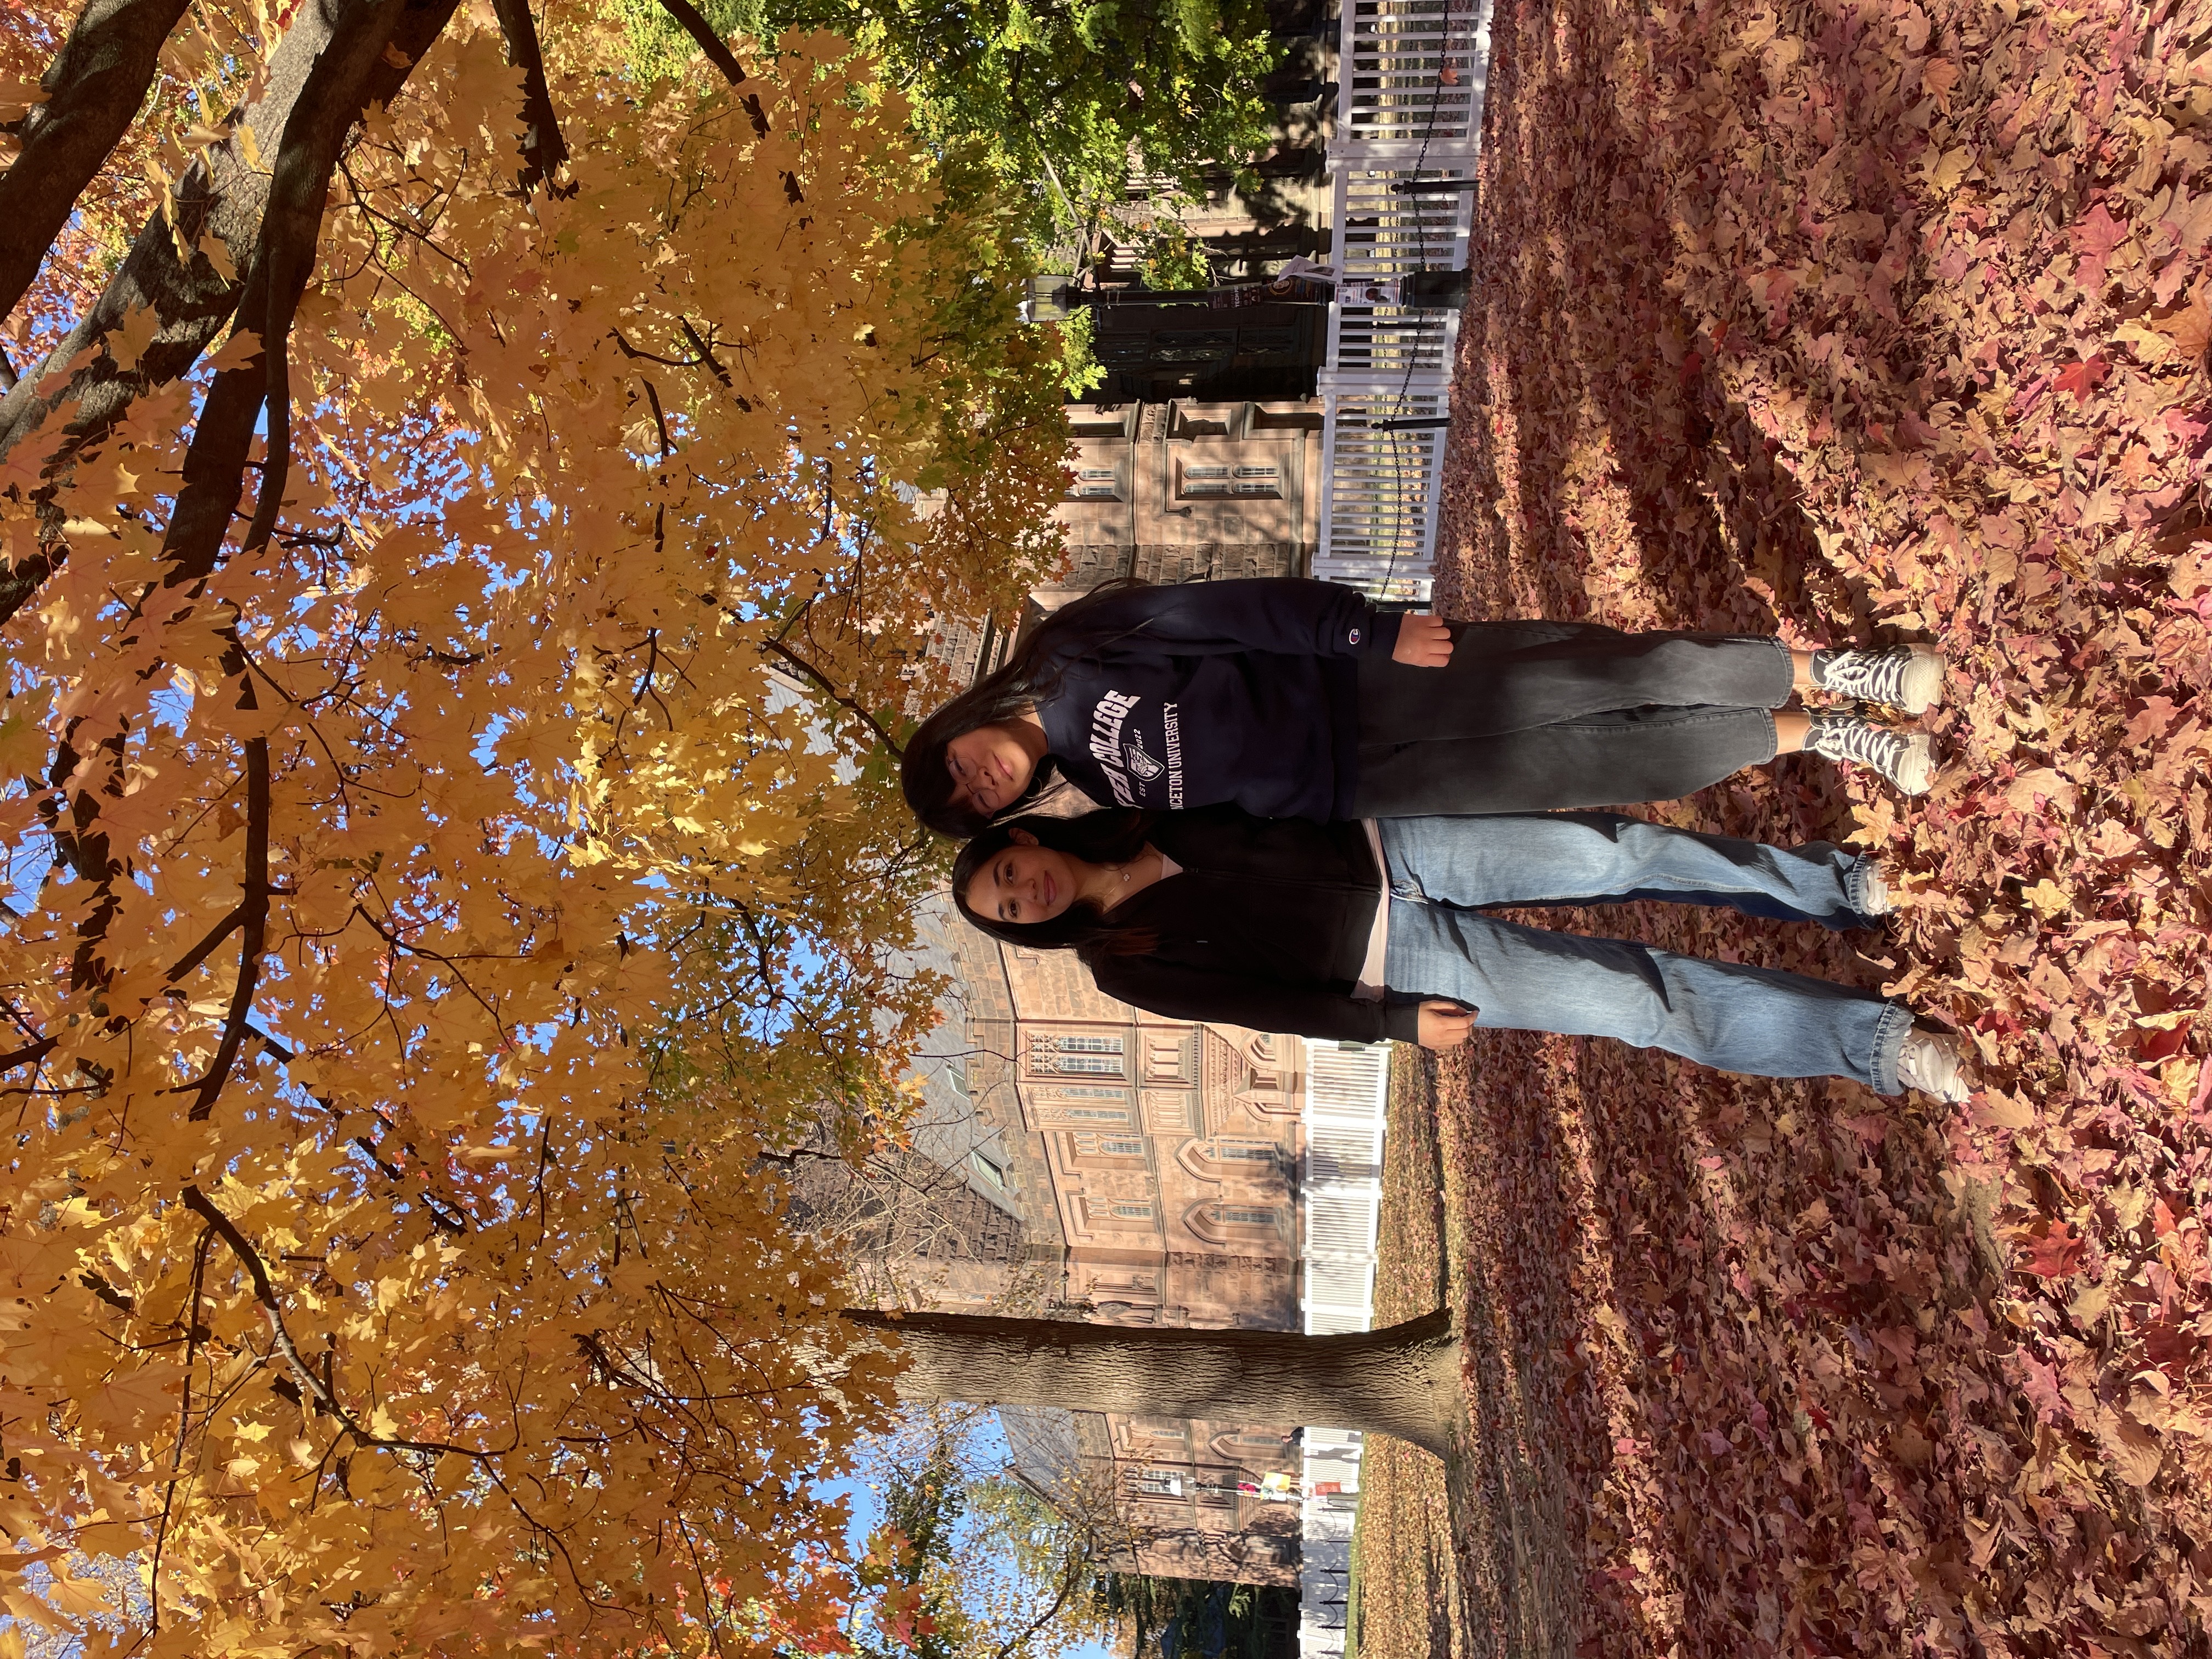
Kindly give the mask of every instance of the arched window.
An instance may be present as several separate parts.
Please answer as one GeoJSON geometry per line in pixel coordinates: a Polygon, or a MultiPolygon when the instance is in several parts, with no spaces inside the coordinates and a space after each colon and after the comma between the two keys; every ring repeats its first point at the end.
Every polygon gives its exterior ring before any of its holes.
{"type": "Polygon", "coordinates": [[[1212,1202],[1195,1205],[1185,1212],[1184,1224],[1195,1237],[1222,1245],[1273,1243],[1279,1238],[1281,1211],[1274,1207],[1212,1202]]]}

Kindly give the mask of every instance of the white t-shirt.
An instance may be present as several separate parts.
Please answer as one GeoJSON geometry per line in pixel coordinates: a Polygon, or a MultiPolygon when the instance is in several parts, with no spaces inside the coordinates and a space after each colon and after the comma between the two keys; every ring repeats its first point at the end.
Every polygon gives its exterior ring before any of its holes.
{"type": "Polygon", "coordinates": [[[1354,1000],[1381,1000],[1385,994],[1388,927],[1391,894],[1390,883],[1376,820],[1371,818],[1360,820],[1382,879],[1382,890],[1353,995],[1354,1000]]]}

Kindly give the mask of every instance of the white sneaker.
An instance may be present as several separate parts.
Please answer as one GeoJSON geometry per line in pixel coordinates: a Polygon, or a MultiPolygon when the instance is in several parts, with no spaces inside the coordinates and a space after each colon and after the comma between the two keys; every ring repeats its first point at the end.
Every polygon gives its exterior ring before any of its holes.
{"type": "Polygon", "coordinates": [[[1811,673],[1815,688],[1841,696],[1883,704],[1912,716],[1921,714],[1942,699],[1946,664],[1940,649],[1927,644],[1904,644],[1880,649],[1842,648],[1814,652],[1811,673]]]}
{"type": "Polygon", "coordinates": [[[1947,1103],[1961,1103],[1967,1099],[1972,1091],[1965,1073],[1957,1040],[1948,1036],[1916,1029],[1907,1034],[1899,1056],[1899,1076],[1902,1087],[1927,1094],[1947,1103]]]}
{"type": "Polygon", "coordinates": [[[1862,867],[1860,902],[1857,906],[1858,914],[1869,917],[1881,917],[1891,915],[1896,908],[1891,895],[1884,870],[1880,861],[1870,858],[1865,860],[1862,867]]]}

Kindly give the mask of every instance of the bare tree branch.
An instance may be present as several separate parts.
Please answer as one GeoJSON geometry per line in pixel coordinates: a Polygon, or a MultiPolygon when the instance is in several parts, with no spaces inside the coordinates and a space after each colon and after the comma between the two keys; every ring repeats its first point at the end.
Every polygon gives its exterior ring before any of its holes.
{"type": "MultiPolygon", "coordinates": [[[[267,738],[255,736],[246,742],[247,763],[245,866],[242,879],[240,960],[231,1002],[216,1055],[200,1085],[187,1119],[200,1121],[210,1116],[250,1027],[250,1017],[264,946],[270,893],[268,876],[270,805],[270,785],[267,738]]],[[[242,680],[241,704],[254,707],[252,681],[242,680]]]]}
{"type": "MultiPolygon", "coordinates": [[[[726,43],[717,35],[706,18],[687,0],[660,0],[661,6],[683,27],[734,88],[748,80],[747,73],[726,43]]],[[[771,126],[757,94],[747,93],[740,100],[757,137],[767,137],[771,126]]],[[[781,174],[787,200],[795,206],[804,204],[803,193],[794,174],[787,169],[781,174]]]]}
{"type": "Polygon", "coordinates": [[[522,149],[526,165],[517,181],[526,195],[543,182],[556,195],[573,194],[574,185],[564,187],[552,182],[569,154],[560,131],[544,66],[542,46],[528,0],[494,0],[495,11],[506,43],[508,64],[524,71],[523,110],[526,123],[522,149]]]}
{"type": "MultiPolygon", "coordinates": [[[[734,54],[702,14],[687,0],[659,0],[664,9],[682,27],[732,86],[743,84],[750,77],[734,54]]],[[[769,129],[764,115],[749,100],[757,134],[764,136],[769,129]]]]}
{"type": "Polygon", "coordinates": [[[204,1219],[247,1271],[256,1300],[262,1308],[273,1345],[301,1388],[320,1408],[337,1419],[346,1432],[362,1444],[380,1449],[434,1455],[452,1453],[482,1462],[498,1454],[459,1444],[377,1435],[359,1422],[325,1378],[317,1375],[301,1355],[283,1319],[283,1310],[259,1249],[196,1185],[187,1185],[179,1196],[185,1207],[204,1219]]]}
{"type": "Polygon", "coordinates": [[[1026,1626],[1003,1644],[994,1655],[994,1659],[1007,1659],[1059,1615],[1070,1598],[1089,1577],[1087,1562],[1071,1562],[1064,1571],[1059,1592],[1048,1607],[1026,1626]]]}
{"type": "Polygon", "coordinates": [[[823,672],[777,640],[762,641],[762,648],[794,666],[821,688],[837,703],[863,720],[874,732],[895,759],[903,759],[903,748],[871,711],[842,690],[823,672]]]}
{"type": "Polygon", "coordinates": [[[49,97],[25,118],[21,153],[0,182],[0,313],[12,312],[35,278],[46,251],[65,225],[78,198],[130,127],[156,73],[161,47],[186,8],[189,0],[89,0],[40,83],[49,97]]]}
{"type": "Polygon", "coordinates": [[[182,979],[194,969],[245,921],[245,906],[241,904],[234,908],[189,952],[165,974],[165,983],[173,984],[182,979]]]}

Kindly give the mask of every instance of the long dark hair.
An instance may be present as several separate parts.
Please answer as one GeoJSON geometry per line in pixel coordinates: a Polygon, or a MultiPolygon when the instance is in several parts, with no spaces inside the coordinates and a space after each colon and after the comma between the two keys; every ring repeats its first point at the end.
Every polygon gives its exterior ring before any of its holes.
{"type": "MultiPolygon", "coordinates": [[[[946,763],[949,743],[981,727],[1010,722],[1054,696],[1070,662],[1135,630],[1103,625],[1096,615],[1105,599],[1151,585],[1127,577],[1103,583],[1041,622],[1002,666],[939,708],[907,740],[901,765],[901,787],[908,805],[923,825],[951,837],[963,839],[980,833],[990,818],[954,801],[955,785],[946,763]]],[[[1039,762],[1027,789],[997,816],[1016,812],[1042,792],[1055,769],[1049,755],[1039,762]]]]}
{"type": "Polygon", "coordinates": [[[1115,921],[1089,900],[1077,900],[1058,916],[1042,923],[1008,923],[970,909],[966,895],[970,880],[1012,842],[1015,830],[1027,830],[1041,845],[1094,864],[1122,864],[1141,854],[1158,815],[1139,810],[1108,809],[1068,819],[1035,816],[989,824],[964,845],[957,859],[951,883],[955,907],[969,923],[991,936],[1025,948],[1073,949],[1083,955],[1142,955],[1158,942],[1153,929],[1115,921]]]}

